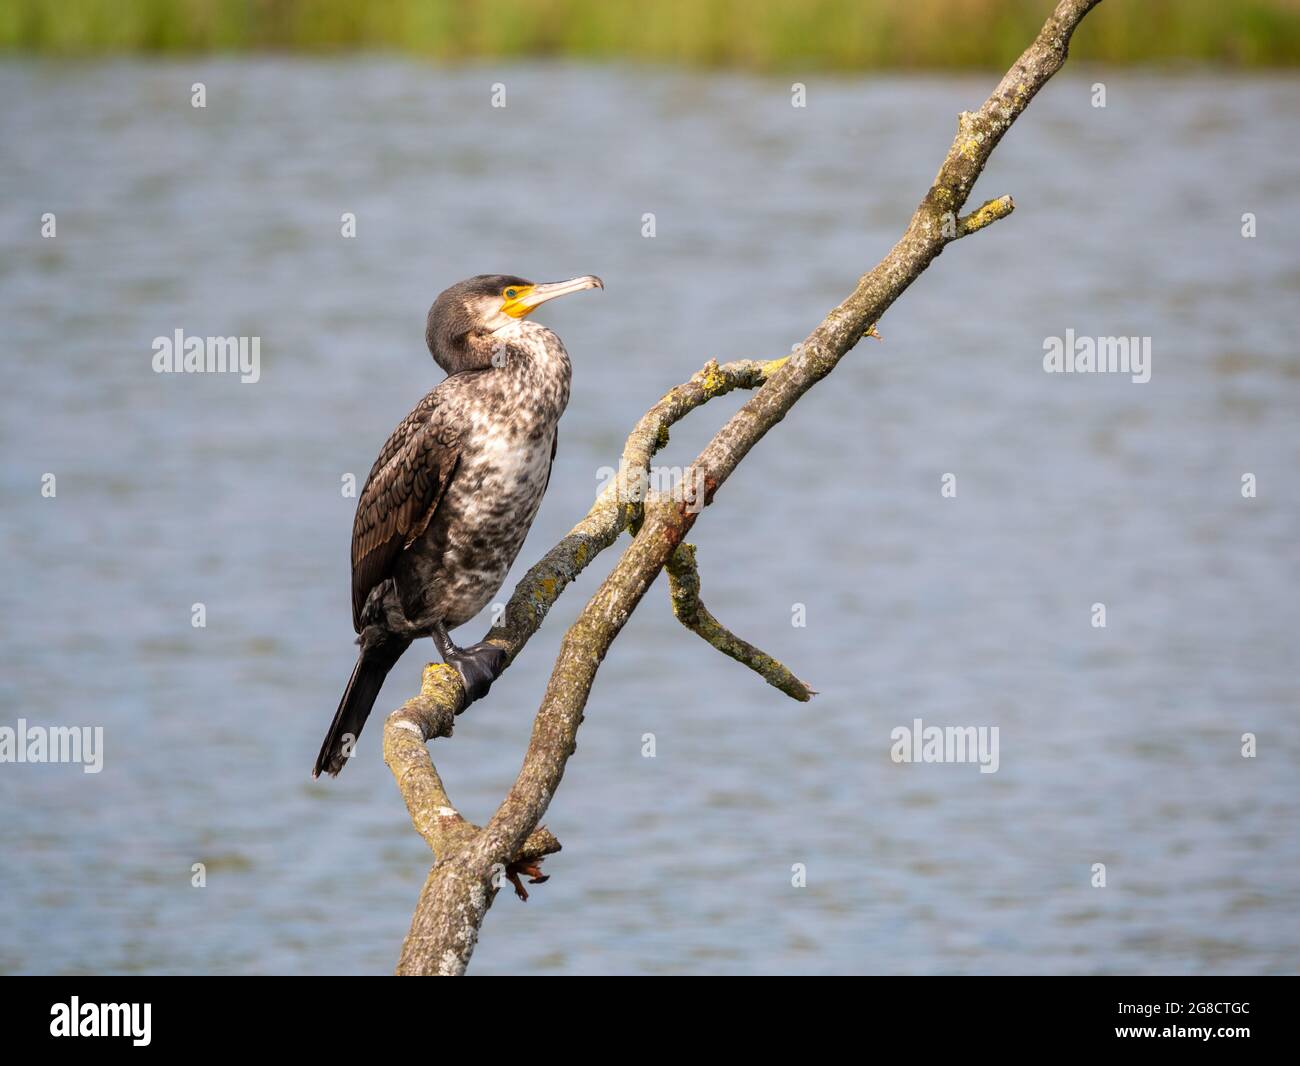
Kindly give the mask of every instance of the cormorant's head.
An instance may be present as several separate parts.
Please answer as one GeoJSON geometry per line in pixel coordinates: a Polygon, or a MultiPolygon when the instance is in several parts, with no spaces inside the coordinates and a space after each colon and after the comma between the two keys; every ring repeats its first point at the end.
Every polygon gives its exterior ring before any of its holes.
{"type": "Polygon", "coordinates": [[[428,314],[426,329],[426,342],[435,360],[448,374],[489,367],[496,344],[490,339],[493,333],[518,321],[542,304],[559,296],[592,288],[603,288],[603,282],[596,276],[584,276],[561,282],[537,284],[515,275],[478,275],[450,287],[437,297],[428,314]]]}

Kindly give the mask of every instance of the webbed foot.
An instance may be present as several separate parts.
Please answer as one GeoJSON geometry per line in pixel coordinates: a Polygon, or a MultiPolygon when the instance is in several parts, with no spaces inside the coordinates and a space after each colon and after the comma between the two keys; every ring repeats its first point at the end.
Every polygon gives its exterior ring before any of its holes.
{"type": "Polygon", "coordinates": [[[468,648],[455,650],[451,655],[445,656],[446,663],[456,669],[463,681],[467,706],[488,694],[491,685],[502,672],[506,664],[507,654],[503,649],[487,642],[481,642],[468,648]]]}

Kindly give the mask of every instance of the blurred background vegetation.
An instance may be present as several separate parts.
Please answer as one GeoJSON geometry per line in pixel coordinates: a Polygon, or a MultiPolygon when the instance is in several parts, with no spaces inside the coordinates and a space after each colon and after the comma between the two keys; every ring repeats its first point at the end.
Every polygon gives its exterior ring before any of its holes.
{"type": "MultiPolygon", "coordinates": [[[[320,52],[348,49],[400,51],[448,60],[548,56],[601,60],[612,59],[768,69],[807,67],[837,69],[1002,67],[1022,48],[1041,24],[1052,0],[545,0],[17,0],[0,0],[0,49],[52,53],[296,50],[320,52]]],[[[1108,0],[1089,19],[1074,48],[1075,60],[1121,63],[1210,63],[1237,66],[1289,66],[1300,60],[1300,0],[1108,0]]]]}

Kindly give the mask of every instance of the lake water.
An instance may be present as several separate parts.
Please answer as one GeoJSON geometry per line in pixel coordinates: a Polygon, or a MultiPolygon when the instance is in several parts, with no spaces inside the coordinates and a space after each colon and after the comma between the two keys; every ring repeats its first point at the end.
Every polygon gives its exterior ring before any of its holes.
{"type": "MultiPolygon", "coordinates": [[[[946,252],[861,345],[751,454],[695,528],[707,604],[822,692],[798,706],[678,626],[661,579],[611,651],[592,694],[577,752],[546,820],[565,845],[526,906],[504,893],[488,917],[472,973],[1295,973],[1300,952],[1300,608],[1300,355],[1296,347],[1300,221],[1294,208],[1300,116],[1296,78],[1126,75],[1078,69],[1052,82],[997,151],[974,200],[1013,193],[1016,214],[946,252]],[[998,726],[1000,768],[892,762],[890,732],[918,718],[927,725],[998,726]],[[1043,372],[1044,340],[1064,333],[1151,338],[1152,379],[1043,372]]],[[[424,312],[440,288],[469,274],[502,271],[544,280],[596,272],[608,286],[543,311],[572,352],[575,382],[550,489],[512,581],[583,514],[636,417],[706,360],[783,355],[889,248],[939,165],[961,109],[979,105],[995,77],[807,77],[807,108],[792,108],[790,78],[542,65],[453,68],[377,59],[0,62],[0,319],[3,323],[0,723],[103,726],[104,766],[0,764],[0,970],[24,972],[391,972],[429,861],[378,751],[381,715],[413,693],[432,644],[411,651],[390,677],[357,756],[339,780],[312,782],[311,763],[352,665],[345,473],[363,477],[388,431],[440,376],[423,346],[424,312]],[[260,337],[261,379],[153,373],[151,342],[175,332],[260,337]]],[[[560,635],[615,559],[611,550],[567,593],[521,659],[433,752],[457,806],[481,822],[513,780],[560,635]]],[[[743,397],[711,403],[678,428],[663,463],[683,466],[743,397]]]]}

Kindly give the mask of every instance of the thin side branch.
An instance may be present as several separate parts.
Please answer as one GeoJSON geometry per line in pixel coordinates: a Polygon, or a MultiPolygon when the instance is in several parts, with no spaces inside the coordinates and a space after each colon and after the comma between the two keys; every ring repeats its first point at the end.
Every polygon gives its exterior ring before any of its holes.
{"type": "Polygon", "coordinates": [[[1011,214],[1015,205],[1011,196],[1007,195],[986,202],[973,212],[959,219],[957,225],[958,237],[967,236],[1011,214]]]}
{"type": "Polygon", "coordinates": [[[800,702],[808,702],[817,691],[798,678],[783,664],[733,633],[716,620],[700,600],[700,579],[697,565],[695,545],[684,542],[679,545],[666,564],[669,580],[670,597],[674,614],[683,624],[721,652],[755,671],[771,685],[800,702]]]}

